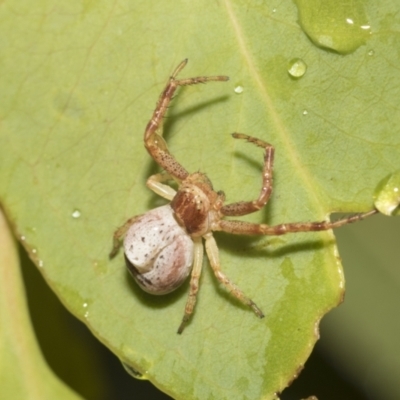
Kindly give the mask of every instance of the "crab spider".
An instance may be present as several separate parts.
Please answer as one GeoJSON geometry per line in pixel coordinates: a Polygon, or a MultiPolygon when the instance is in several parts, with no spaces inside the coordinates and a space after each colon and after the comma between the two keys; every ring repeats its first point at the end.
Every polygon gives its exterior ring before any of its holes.
{"type": "Polygon", "coordinates": [[[357,221],[376,213],[375,209],[365,213],[351,216],[334,222],[329,221],[279,224],[274,226],[227,219],[225,217],[243,216],[259,210],[267,204],[272,191],[272,176],[274,156],[274,147],[265,141],[240,133],[231,134],[236,139],[242,139],[263,149],[264,155],[261,189],[257,199],[252,201],[241,201],[224,205],[225,196],[222,191],[214,191],[211,182],[203,172],[189,173],[171,154],[162,136],[163,119],[174,94],[178,87],[214,81],[228,81],[228,76],[196,77],[177,80],[177,76],[186,65],[188,60],[183,60],[173,73],[160,96],[155,110],[144,131],[144,144],[150,155],[165,172],[151,176],[146,185],[157,194],[171,202],[167,205],[156,208],[142,215],[131,218],[114,233],[114,242],[110,257],[116,254],[124,236],[124,246],[126,265],[133,277],[142,289],[152,294],[160,295],[168,293],[180,286],[191,272],[190,289],[182,321],[177,332],[181,334],[195,307],[203,261],[203,239],[211,267],[218,281],[234,296],[240,301],[251,308],[258,317],[263,318],[264,314],[259,307],[234,284],[221,270],[218,247],[212,232],[221,231],[241,235],[279,235],[298,232],[324,231],[357,221]],[[177,192],[165,183],[174,180],[178,185],[177,192]]]}

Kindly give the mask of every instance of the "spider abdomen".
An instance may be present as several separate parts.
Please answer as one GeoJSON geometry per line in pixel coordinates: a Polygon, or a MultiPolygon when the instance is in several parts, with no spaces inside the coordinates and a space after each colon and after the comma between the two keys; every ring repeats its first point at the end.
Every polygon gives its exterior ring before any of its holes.
{"type": "Polygon", "coordinates": [[[169,204],[152,210],[142,215],[131,225],[124,239],[125,259],[128,270],[142,289],[149,293],[159,295],[168,293],[180,286],[190,273],[193,261],[193,242],[190,237],[174,218],[174,213],[169,204]]]}

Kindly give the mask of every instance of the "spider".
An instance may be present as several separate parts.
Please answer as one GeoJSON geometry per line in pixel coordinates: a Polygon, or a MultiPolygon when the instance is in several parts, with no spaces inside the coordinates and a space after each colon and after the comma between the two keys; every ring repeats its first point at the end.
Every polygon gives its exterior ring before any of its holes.
{"type": "Polygon", "coordinates": [[[328,221],[295,223],[289,223],[272,226],[235,220],[228,220],[224,218],[243,216],[259,210],[266,205],[271,195],[274,154],[274,146],[262,140],[240,133],[232,133],[233,138],[241,139],[264,149],[264,162],[262,170],[262,186],[257,199],[252,201],[241,201],[225,205],[225,192],[214,190],[210,181],[205,174],[200,172],[190,173],[179,163],[169,151],[166,143],[162,137],[163,119],[174,94],[178,87],[214,81],[229,81],[227,76],[196,77],[177,80],[177,76],[186,65],[188,60],[186,59],[177,66],[161,94],[157,103],[156,108],[144,131],[144,144],[150,155],[165,172],[153,175],[147,180],[147,187],[171,202],[167,205],[161,206],[141,215],[131,218],[114,233],[113,249],[110,254],[110,258],[114,257],[121,245],[121,240],[124,236],[125,259],[128,270],[142,289],[152,294],[161,295],[171,292],[181,285],[191,272],[190,289],[182,321],[177,332],[182,333],[190,318],[195,307],[203,261],[203,238],[209,262],[217,280],[235,297],[241,302],[252,309],[259,318],[264,318],[263,311],[225,275],[220,266],[218,247],[212,232],[221,231],[239,235],[279,235],[296,232],[324,231],[357,221],[376,213],[375,209],[365,213],[352,216],[332,222],[328,221]],[[165,183],[174,180],[178,185],[177,192],[165,183]]]}

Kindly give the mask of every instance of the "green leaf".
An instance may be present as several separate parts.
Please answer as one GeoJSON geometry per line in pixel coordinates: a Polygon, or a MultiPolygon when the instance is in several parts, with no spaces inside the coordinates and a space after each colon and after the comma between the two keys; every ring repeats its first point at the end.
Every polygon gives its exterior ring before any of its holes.
{"type": "Polygon", "coordinates": [[[3,213],[0,211],[0,272],[2,287],[0,294],[1,333],[0,338],[0,374],[2,398],[47,399],[53,398],[62,399],[76,399],[81,398],[58,379],[48,367],[35,340],[29,317],[18,259],[16,245],[3,213]]]}
{"type": "Polygon", "coordinates": [[[196,311],[182,336],[176,335],[189,289],[187,284],[168,296],[154,297],[142,292],[128,277],[121,252],[111,263],[108,259],[114,230],[130,217],[165,203],[145,187],[147,177],[158,170],[143,147],[143,133],[159,94],[174,67],[185,57],[190,62],[180,76],[229,74],[230,82],[186,87],[178,92],[166,121],[165,136],[172,154],[191,172],[202,170],[211,179],[216,190],[225,190],[228,202],[255,199],[261,187],[262,151],[230,137],[231,132],[242,132],[270,142],[276,147],[274,193],[266,209],[243,219],[267,224],[321,220],[334,211],[355,212],[372,209],[374,189],[380,180],[399,168],[399,120],[394,118],[398,107],[398,37],[393,33],[399,21],[394,0],[374,5],[365,5],[372,33],[354,52],[345,56],[316,47],[298,25],[298,11],[292,2],[281,2],[276,10],[264,2],[250,5],[242,1],[204,2],[57,2],[53,0],[31,2],[20,0],[4,4],[0,10],[2,37],[1,81],[0,198],[15,231],[49,283],[68,308],[88,325],[94,334],[122,360],[171,396],[184,399],[271,398],[289,384],[306,360],[318,336],[318,324],[323,315],[343,298],[343,275],[332,232],[291,235],[280,239],[237,237],[220,233],[215,235],[220,248],[222,269],[264,312],[266,317],[261,321],[219,287],[205,261],[196,311]],[[303,61],[308,69],[294,80],[288,72],[291,59],[303,61]]]}

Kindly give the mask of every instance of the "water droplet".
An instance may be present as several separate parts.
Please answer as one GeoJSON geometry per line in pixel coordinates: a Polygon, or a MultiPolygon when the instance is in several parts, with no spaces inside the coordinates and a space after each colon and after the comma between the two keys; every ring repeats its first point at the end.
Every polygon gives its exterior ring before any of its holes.
{"type": "Polygon", "coordinates": [[[144,380],[148,379],[147,378],[146,374],[143,374],[133,367],[125,362],[121,361],[122,365],[128,374],[137,379],[144,380]]]}
{"type": "Polygon", "coordinates": [[[243,92],[244,90],[242,86],[239,85],[235,87],[234,92],[238,94],[244,93],[243,92]]]}
{"type": "Polygon", "coordinates": [[[21,235],[20,238],[21,241],[25,241],[26,239],[27,238],[23,235],[21,235]]]}
{"type": "Polygon", "coordinates": [[[330,49],[343,54],[347,54],[352,52],[365,43],[371,34],[371,27],[367,19],[364,0],[353,0],[349,9],[347,2],[338,2],[335,0],[324,0],[321,4],[321,0],[295,0],[298,10],[300,24],[302,28],[309,37],[317,46],[330,49]]]}
{"type": "Polygon", "coordinates": [[[382,213],[386,215],[399,215],[400,213],[399,207],[400,201],[400,170],[383,179],[379,184],[375,192],[375,207],[382,213]]]}
{"type": "Polygon", "coordinates": [[[89,316],[88,303],[86,302],[84,302],[82,306],[83,306],[84,310],[85,310],[83,315],[84,315],[85,318],[88,318],[89,316]]]}
{"type": "Polygon", "coordinates": [[[374,50],[370,50],[369,52],[368,50],[368,55],[371,56],[373,56],[375,54],[374,50]]]}
{"type": "Polygon", "coordinates": [[[298,58],[293,58],[289,63],[288,68],[288,72],[290,76],[296,79],[301,78],[305,73],[307,69],[307,65],[306,64],[302,59],[298,58]]]}
{"type": "Polygon", "coordinates": [[[36,254],[37,253],[37,249],[34,248],[30,251],[34,254],[36,254]]]}
{"type": "Polygon", "coordinates": [[[74,210],[72,214],[71,214],[73,218],[77,219],[78,218],[81,216],[81,212],[80,211],[76,209],[77,210],[74,210]]]}
{"type": "Polygon", "coordinates": [[[273,8],[272,13],[276,13],[277,9],[275,8],[273,8]]]}
{"type": "Polygon", "coordinates": [[[308,111],[307,110],[303,110],[302,114],[305,116],[308,115],[308,111]]]}
{"type": "Polygon", "coordinates": [[[42,260],[38,260],[38,267],[41,268],[42,268],[44,264],[42,260]]]}

